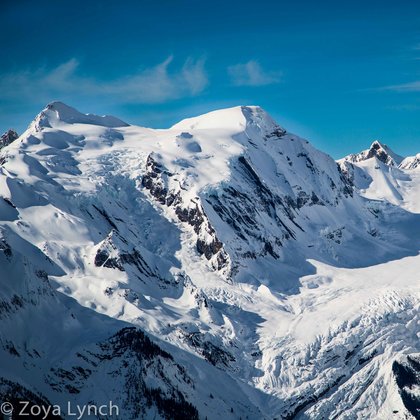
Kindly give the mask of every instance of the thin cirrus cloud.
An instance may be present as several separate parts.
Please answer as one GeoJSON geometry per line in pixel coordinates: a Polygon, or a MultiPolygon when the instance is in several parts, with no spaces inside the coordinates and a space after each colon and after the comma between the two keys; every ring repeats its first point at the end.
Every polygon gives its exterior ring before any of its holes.
{"type": "Polygon", "coordinates": [[[24,71],[0,76],[0,90],[2,98],[12,100],[17,98],[30,100],[36,97],[48,100],[52,97],[61,97],[71,95],[90,96],[108,98],[119,102],[144,104],[161,103],[185,97],[195,96],[202,92],[208,84],[204,59],[194,60],[190,58],[185,61],[181,68],[172,71],[171,64],[174,58],[170,56],[163,62],[155,66],[144,69],[134,74],[112,80],[103,81],[90,77],[79,75],[80,62],[74,58],[50,70],[43,68],[32,71],[24,71]]]}
{"type": "Polygon", "coordinates": [[[247,62],[234,65],[228,67],[228,73],[231,79],[232,84],[236,86],[261,86],[275,84],[281,81],[281,72],[268,72],[264,70],[258,62],[254,60],[251,60],[247,62]]]}
{"type": "Polygon", "coordinates": [[[402,84],[393,85],[387,86],[380,88],[380,90],[387,90],[399,92],[416,92],[420,91],[420,81],[413,81],[413,82],[402,84]]]}

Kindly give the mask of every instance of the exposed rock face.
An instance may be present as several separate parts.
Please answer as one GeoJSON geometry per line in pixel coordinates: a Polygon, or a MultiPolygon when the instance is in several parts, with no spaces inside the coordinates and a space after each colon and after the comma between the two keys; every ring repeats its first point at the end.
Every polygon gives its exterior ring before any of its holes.
{"type": "Polygon", "coordinates": [[[0,150],[15,141],[19,136],[15,130],[10,129],[4,133],[0,138],[0,150]]]}
{"type": "MultiPolygon", "coordinates": [[[[183,200],[181,188],[170,187],[175,184],[172,179],[175,176],[157,161],[158,157],[151,154],[147,157],[146,166],[146,171],[142,178],[142,186],[147,189],[154,198],[162,205],[172,208],[176,216],[180,222],[190,225],[193,229],[197,237],[196,242],[196,250],[200,255],[204,255],[207,260],[211,261],[212,267],[217,270],[227,269],[229,257],[224,250],[222,242],[217,238],[216,233],[202,207],[200,198],[196,197],[187,203],[183,200]]],[[[186,133],[182,133],[184,137],[186,133]]]]}
{"type": "Polygon", "coordinates": [[[141,253],[138,249],[129,246],[117,232],[111,231],[107,238],[105,239],[97,250],[94,260],[95,267],[103,267],[117,269],[120,271],[124,272],[127,265],[137,270],[138,275],[142,277],[154,277],[157,279],[161,279],[158,273],[148,265],[147,261],[142,257],[141,253]]]}
{"type": "MultiPolygon", "coordinates": [[[[0,397],[3,402],[9,402],[14,407],[14,411],[25,409],[25,410],[21,418],[30,418],[34,420],[40,420],[43,418],[50,420],[59,420],[64,418],[53,413],[53,404],[44,396],[36,392],[31,391],[24,386],[20,384],[0,377],[0,397]],[[46,416],[44,412],[36,416],[30,416],[31,411],[37,413],[36,407],[43,407],[50,413],[46,416]]],[[[14,413],[13,417],[15,417],[14,413]]]]}
{"type": "Polygon", "coordinates": [[[420,354],[412,354],[404,357],[399,361],[394,361],[392,367],[392,371],[399,389],[400,394],[404,404],[408,411],[417,419],[420,411],[420,397],[418,394],[418,390],[420,386],[420,354]]]}
{"type": "MultiPolygon", "coordinates": [[[[134,328],[127,327],[119,331],[111,337],[77,353],[74,365],[60,365],[51,368],[47,378],[50,385],[56,392],[74,394],[82,394],[89,391],[89,383],[96,377],[106,372],[110,378],[116,378],[124,391],[112,402],[121,409],[120,416],[127,418],[142,418],[151,408],[156,408],[162,418],[181,419],[186,417],[194,419],[199,419],[197,410],[186,398],[184,394],[177,388],[181,385],[192,388],[193,382],[184,368],[175,362],[172,356],[150,340],[142,331],[134,328]],[[159,382],[163,387],[155,387],[159,382]]],[[[97,400],[97,405],[104,402],[97,400]]]]}
{"type": "Polygon", "coordinates": [[[215,345],[212,341],[206,340],[204,336],[199,332],[189,332],[189,333],[181,331],[184,339],[194,348],[207,360],[214,366],[218,366],[222,368],[228,368],[235,359],[229,352],[225,350],[220,346],[215,345]]]}

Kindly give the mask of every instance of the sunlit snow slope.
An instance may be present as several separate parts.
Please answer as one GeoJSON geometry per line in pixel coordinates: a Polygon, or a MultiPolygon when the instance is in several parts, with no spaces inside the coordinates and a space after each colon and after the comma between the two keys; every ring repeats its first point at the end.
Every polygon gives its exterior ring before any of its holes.
{"type": "Polygon", "coordinates": [[[165,131],[129,125],[114,117],[83,114],[57,101],[47,106],[20,137],[10,134],[0,146],[0,267],[0,393],[2,399],[29,400],[34,404],[103,403],[110,399],[121,407],[121,418],[203,418],[402,419],[417,418],[419,407],[420,172],[415,157],[403,159],[376,141],[368,150],[336,162],[306,141],[280,127],[259,107],[235,107],[184,120],[165,131]]]}

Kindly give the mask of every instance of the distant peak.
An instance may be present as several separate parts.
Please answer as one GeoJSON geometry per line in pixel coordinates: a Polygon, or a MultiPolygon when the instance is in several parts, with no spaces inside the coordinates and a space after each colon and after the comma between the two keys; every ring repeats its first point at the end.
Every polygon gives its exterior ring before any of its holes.
{"type": "Polygon", "coordinates": [[[374,141],[373,141],[370,147],[370,149],[374,149],[377,150],[381,148],[385,148],[388,146],[384,145],[383,145],[379,142],[381,141],[376,140],[374,141]]]}
{"type": "Polygon", "coordinates": [[[376,158],[380,161],[389,166],[398,166],[403,161],[403,157],[400,156],[391,150],[386,144],[382,143],[378,140],[374,140],[371,145],[370,148],[359,153],[349,155],[344,158],[344,160],[357,163],[371,159],[376,158]]]}
{"type": "Polygon", "coordinates": [[[372,144],[368,152],[366,159],[373,157],[377,157],[381,161],[386,164],[392,166],[398,166],[402,162],[403,158],[395,153],[386,145],[377,140],[375,140],[372,144]]]}
{"type": "Polygon", "coordinates": [[[384,143],[383,143],[378,140],[374,140],[376,141],[373,141],[369,149],[370,150],[375,150],[377,151],[382,150],[386,152],[387,153],[392,154],[397,156],[392,150],[391,148],[384,143]]]}
{"type": "Polygon", "coordinates": [[[74,108],[59,101],[53,101],[46,106],[36,118],[33,123],[36,129],[40,129],[46,127],[52,127],[63,123],[68,124],[88,124],[109,127],[121,127],[128,126],[128,124],[121,120],[115,117],[107,115],[103,116],[100,116],[92,114],[83,114],[74,108]]]}

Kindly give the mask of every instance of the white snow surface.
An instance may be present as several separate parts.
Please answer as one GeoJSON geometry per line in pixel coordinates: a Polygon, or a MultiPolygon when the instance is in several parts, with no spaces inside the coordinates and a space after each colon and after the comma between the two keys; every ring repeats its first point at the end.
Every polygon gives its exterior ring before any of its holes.
{"type": "Polygon", "coordinates": [[[404,159],[403,160],[400,165],[400,168],[403,169],[415,169],[420,167],[420,153],[419,153],[414,156],[411,156],[404,159]]]}
{"type": "Polygon", "coordinates": [[[0,176],[0,259],[2,266],[0,273],[0,377],[41,395],[53,403],[99,401],[110,397],[124,405],[124,418],[158,418],[164,415],[152,406],[137,413],[125,399],[122,375],[110,378],[120,359],[77,381],[66,376],[57,383],[57,368],[70,372],[90,350],[126,326],[138,327],[174,358],[174,363],[162,356],[141,373],[149,387],[170,391],[172,385],[198,410],[200,418],[404,419],[415,418],[404,402],[394,374],[394,362],[419,353],[420,240],[420,172],[409,162],[378,143],[390,158],[366,157],[369,151],[336,162],[303,139],[282,129],[262,108],[251,106],[220,110],[183,121],[164,131],[129,125],[114,117],[83,114],[57,101],[47,106],[17,140],[1,150],[0,176]],[[185,368],[191,382],[184,380],[176,363],[185,368]],[[78,393],[69,391],[69,380],[78,393]],[[162,364],[167,378],[160,375],[162,364]]]}

